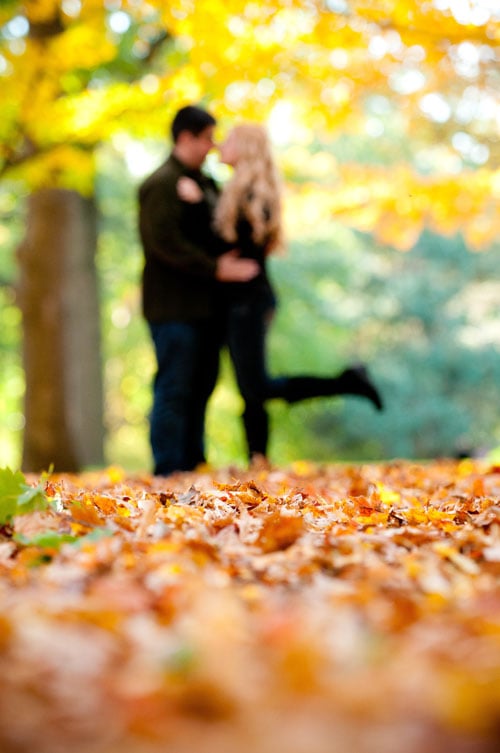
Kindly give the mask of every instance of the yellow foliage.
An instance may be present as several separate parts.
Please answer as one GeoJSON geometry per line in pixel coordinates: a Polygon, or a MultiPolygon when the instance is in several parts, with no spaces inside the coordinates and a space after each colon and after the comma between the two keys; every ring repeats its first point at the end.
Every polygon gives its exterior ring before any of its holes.
{"type": "Polygon", "coordinates": [[[305,184],[290,197],[290,221],[294,230],[306,221],[306,214],[312,225],[329,215],[366,232],[373,232],[378,240],[401,250],[408,250],[415,243],[424,227],[429,226],[444,234],[452,234],[462,229],[473,249],[485,248],[500,232],[500,217],[495,208],[498,204],[497,174],[484,170],[464,173],[458,176],[425,178],[407,169],[374,168],[349,164],[341,166],[331,176],[331,185],[305,184]],[[468,211],[463,215],[464,205],[468,211]],[[302,214],[299,204],[304,208],[302,214]]]}
{"type": "Polygon", "coordinates": [[[147,2],[90,0],[74,5],[57,0],[19,0],[0,8],[0,23],[8,25],[0,36],[0,79],[2,87],[2,121],[0,127],[0,172],[14,169],[35,187],[49,180],[88,191],[92,178],[87,165],[80,174],[81,145],[91,148],[117,131],[128,130],[140,136],[164,134],[166,120],[177,106],[193,101],[206,101],[224,124],[241,118],[265,120],[282,105],[292,105],[282,140],[305,146],[319,133],[323,139],[344,133],[365,135],[374,98],[390,106],[397,122],[417,147],[438,143],[431,173],[424,177],[409,167],[387,169],[371,166],[349,165],[322,171],[320,159],[311,162],[308,178],[312,184],[300,193],[313,217],[325,211],[401,249],[409,248],[427,224],[444,234],[461,230],[474,249],[487,246],[498,234],[498,180],[492,168],[498,156],[494,111],[498,104],[498,72],[495,67],[500,25],[493,11],[474,12],[475,4],[449,5],[449,9],[416,0],[350,0],[344,7],[318,0],[276,0],[249,2],[245,0],[151,0],[147,2]],[[456,169],[461,159],[451,142],[457,129],[491,150],[475,170],[456,169]],[[23,33],[17,22],[24,17],[31,24],[23,33]],[[129,26],[130,46],[124,45],[123,31],[129,26]],[[165,37],[169,41],[156,48],[156,41],[165,37]],[[453,173],[444,171],[454,159],[453,173]]]}
{"type": "Polygon", "coordinates": [[[93,152],[62,144],[55,147],[46,154],[39,154],[24,165],[21,173],[19,168],[13,169],[12,176],[16,178],[21,177],[27,182],[34,191],[48,187],[57,187],[78,190],[83,196],[90,196],[93,192],[95,167],[93,152]]]}
{"type": "Polygon", "coordinates": [[[60,6],[60,2],[57,0],[26,0],[21,4],[29,22],[37,24],[49,22],[56,18],[59,12],[60,6]]]}
{"type": "Polygon", "coordinates": [[[90,26],[78,25],[68,29],[65,33],[57,36],[51,41],[48,52],[53,66],[61,71],[77,68],[90,69],[100,64],[113,60],[116,54],[116,48],[110,39],[103,38],[103,34],[90,26]]]}

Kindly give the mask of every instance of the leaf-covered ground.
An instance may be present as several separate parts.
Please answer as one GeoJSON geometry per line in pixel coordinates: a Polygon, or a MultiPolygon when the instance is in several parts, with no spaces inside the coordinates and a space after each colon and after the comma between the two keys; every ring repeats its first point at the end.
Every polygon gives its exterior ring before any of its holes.
{"type": "Polygon", "coordinates": [[[72,477],[27,478],[28,485],[37,487],[24,511],[12,501],[0,534],[0,750],[4,753],[326,753],[496,753],[500,747],[500,467],[466,461],[422,465],[400,462],[382,465],[321,467],[299,462],[288,469],[227,470],[154,479],[148,476],[127,478],[118,470],[72,477]],[[48,505],[33,504],[43,484],[48,505]]]}

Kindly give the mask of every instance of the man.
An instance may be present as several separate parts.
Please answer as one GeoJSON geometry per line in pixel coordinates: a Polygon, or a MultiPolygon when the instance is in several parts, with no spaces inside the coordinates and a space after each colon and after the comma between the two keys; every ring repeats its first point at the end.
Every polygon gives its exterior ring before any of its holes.
{"type": "Polygon", "coordinates": [[[258,268],[254,260],[238,258],[235,249],[218,256],[211,221],[218,194],[216,184],[200,171],[209,151],[214,145],[213,133],[216,121],[207,111],[195,106],[187,106],[178,111],[172,123],[173,150],[166,162],[144,181],[139,190],[139,229],[145,257],[142,285],[144,315],[149,325],[157,360],[150,428],[150,438],[156,475],[166,475],[177,470],[191,470],[204,460],[204,425],[206,405],[217,379],[219,352],[224,333],[216,315],[216,281],[229,282],[247,281],[257,274],[258,268]],[[202,213],[200,207],[181,200],[178,189],[179,180],[187,176],[197,183],[203,194],[202,213]]]}

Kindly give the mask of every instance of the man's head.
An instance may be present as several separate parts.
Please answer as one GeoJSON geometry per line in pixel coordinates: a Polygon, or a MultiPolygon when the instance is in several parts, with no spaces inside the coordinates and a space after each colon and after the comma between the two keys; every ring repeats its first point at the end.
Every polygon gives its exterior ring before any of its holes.
{"type": "Polygon", "coordinates": [[[214,117],[206,111],[199,107],[190,105],[185,107],[178,111],[172,123],[171,130],[174,143],[174,153],[183,163],[192,168],[199,168],[203,163],[207,154],[214,145],[213,133],[216,122],[214,117]]]}

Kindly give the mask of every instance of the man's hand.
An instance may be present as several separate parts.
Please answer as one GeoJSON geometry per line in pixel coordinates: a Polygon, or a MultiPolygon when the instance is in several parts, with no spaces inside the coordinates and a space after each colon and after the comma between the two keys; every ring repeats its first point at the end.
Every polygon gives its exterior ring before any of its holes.
{"type": "Polygon", "coordinates": [[[246,282],[256,277],[260,270],[259,264],[253,259],[242,258],[238,256],[238,251],[234,249],[225,253],[218,258],[215,277],[222,282],[246,282]]]}

